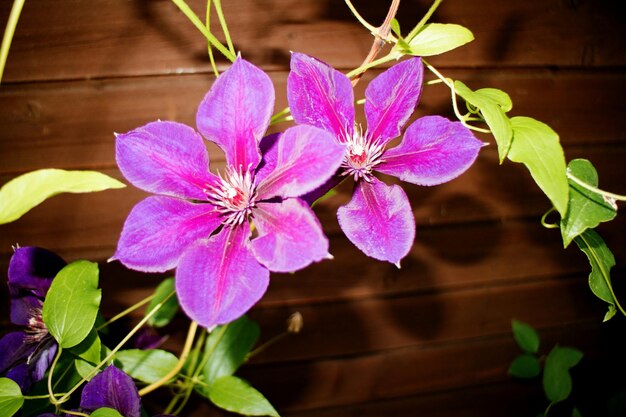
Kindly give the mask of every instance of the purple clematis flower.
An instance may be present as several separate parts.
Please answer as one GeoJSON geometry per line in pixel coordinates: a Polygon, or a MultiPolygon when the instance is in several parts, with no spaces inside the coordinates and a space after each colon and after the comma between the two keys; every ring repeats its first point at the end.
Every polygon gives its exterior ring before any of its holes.
{"type": "Polygon", "coordinates": [[[9,263],[8,276],[8,283],[11,303],[10,310],[10,317],[13,324],[23,327],[24,331],[15,331],[4,335],[0,341],[0,375],[12,379],[19,385],[23,392],[27,391],[30,385],[42,379],[57,351],[57,344],[48,331],[42,319],[42,309],[44,300],[53,279],[56,275],[66,264],[59,256],[45,249],[34,247],[21,247],[16,249],[9,263]]]}
{"type": "Polygon", "coordinates": [[[353,177],[356,183],[352,200],[338,210],[339,223],[346,236],[365,254],[376,259],[392,262],[398,266],[401,259],[407,255],[413,243],[415,232],[415,221],[408,198],[399,185],[387,185],[374,177],[374,170],[411,183],[421,185],[438,185],[461,175],[475,160],[482,143],[463,125],[438,116],[421,117],[407,128],[404,137],[398,146],[387,150],[389,142],[400,135],[403,126],[412,114],[421,93],[424,66],[419,58],[409,59],[393,66],[372,80],[366,89],[365,114],[368,129],[364,132],[355,125],[355,114],[353,90],[350,80],[343,74],[315,58],[299,53],[293,53],[288,81],[288,100],[295,123],[319,127],[333,134],[337,142],[346,146],[343,165],[326,184],[305,197],[307,201],[312,202],[346,177],[353,177]]]}
{"type": "MultiPolygon", "coordinates": [[[[100,408],[108,407],[115,410],[125,417],[141,417],[141,403],[137,388],[132,378],[124,372],[113,365],[110,365],[100,373],[93,377],[85,386],[82,391],[80,404],[81,410],[90,413],[100,408]]],[[[160,415],[154,417],[166,417],[170,415],[160,415]]]]}
{"type": "Polygon", "coordinates": [[[271,135],[260,141],[269,124],[274,104],[274,90],[268,75],[239,57],[231,68],[219,76],[199,106],[196,123],[203,136],[220,146],[226,154],[227,169],[218,175],[209,172],[209,159],[202,137],[187,125],[171,122],[154,122],[117,137],[116,154],[118,166],[126,178],[137,187],[159,195],[146,198],[135,206],[126,220],[114,257],[130,268],[142,271],[163,271],[177,267],[175,281],[180,304],[189,317],[206,327],[227,323],[244,314],[265,293],[269,280],[269,271],[288,272],[297,270],[328,257],[328,242],[315,215],[306,203],[297,197],[313,190],[329,179],[341,164],[345,146],[336,143],[330,134],[316,127],[300,126],[290,128],[281,135],[271,135]],[[255,227],[255,237],[251,231],[251,219],[255,227]]]}

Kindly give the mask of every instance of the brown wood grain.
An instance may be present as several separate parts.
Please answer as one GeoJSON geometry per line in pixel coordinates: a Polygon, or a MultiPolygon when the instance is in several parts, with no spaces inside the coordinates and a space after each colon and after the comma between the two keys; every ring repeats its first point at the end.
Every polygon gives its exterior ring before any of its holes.
{"type": "MultiPolygon", "coordinates": [[[[83,79],[118,76],[210,72],[210,66],[206,53],[206,43],[198,30],[167,0],[94,0],[90,1],[70,0],[59,1],[35,0],[27,2],[17,30],[6,72],[6,82],[59,79],[83,79]]],[[[541,0],[504,2],[495,0],[482,1],[479,8],[473,1],[453,0],[442,5],[434,17],[435,22],[463,24],[473,31],[477,40],[464,48],[435,59],[439,65],[461,67],[542,66],[606,67],[625,65],[625,11],[622,2],[602,1],[597,2],[547,1],[541,0]]],[[[341,0],[241,0],[223,3],[237,49],[248,59],[267,68],[287,68],[290,51],[306,52],[343,69],[357,67],[367,53],[372,39],[367,30],[361,28],[341,0]]],[[[398,15],[405,34],[429,7],[430,1],[403,2],[398,15]]],[[[364,16],[375,25],[382,23],[389,2],[361,1],[355,3],[364,16]]],[[[205,1],[195,0],[188,2],[203,20],[205,1]]],[[[11,2],[3,2],[0,6],[0,22],[6,21],[11,2]]]]}

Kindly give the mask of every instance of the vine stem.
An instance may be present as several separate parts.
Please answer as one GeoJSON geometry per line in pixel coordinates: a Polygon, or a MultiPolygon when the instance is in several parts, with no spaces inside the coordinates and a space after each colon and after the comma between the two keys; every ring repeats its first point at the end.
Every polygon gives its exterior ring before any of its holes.
{"type": "MultiPolygon", "coordinates": [[[[111,360],[115,355],[141,327],[146,324],[149,319],[176,293],[173,291],[169,294],[149,312],[144,317],[118,344],[99,364],[84,377],[71,389],[59,399],[59,403],[65,402],[82,384],[92,378],[99,370],[103,366],[111,360]]],[[[53,371],[50,371],[49,377],[51,377],[53,371]]]]}
{"type": "Polygon", "coordinates": [[[143,396],[155,390],[165,384],[181,370],[189,355],[198,326],[198,322],[192,321],[190,324],[186,340],[179,359],[175,367],[170,370],[171,371],[159,380],[139,390],[139,395],[143,396]]]}
{"type": "Polygon", "coordinates": [[[150,302],[157,294],[153,294],[143,299],[119,313],[106,322],[96,328],[96,332],[104,328],[123,317],[137,309],[150,302]]]}
{"type": "Polygon", "coordinates": [[[58,400],[57,399],[53,391],[52,384],[52,378],[53,372],[57,364],[62,352],[62,347],[59,345],[55,356],[49,370],[47,382],[48,394],[51,403],[56,406],[60,405],[63,402],[58,400]]]}
{"type": "Polygon", "coordinates": [[[427,12],[418,23],[410,32],[405,39],[407,43],[411,41],[418,33],[426,23],[432,16],[443,0],[435,0],[427,12]]]}
{"type": "MultiPolygon", "coordinates": [[[[567,178],[571,180],[578,185],[586,189],[602,196],[606,199],[622,201],[626,201],[626,196],[616,194],[602,190],[585,182],[574,175],[568,170],[567,174],[567,178]]],[[[614,202],[610,202],[614,206],[614,202]]]]}
{"type": "Polygon", "coordinates": [[[344,1],[352,13],[355,17],[365,28],[369,30],[373,33],[376,32],[377,28],[372,25],[365,20],[358,12],[350,0],[344,0],[344,1]]]}
{"type": "Polygon", "coordinates": [[[236,55],[235,49],[228,29],[227,24],[222,8],[221,4],[221,0],[212,0],[215,7],[217,15],[227,43],[230,52],[234,55],[236,55]]]}
{"type": "MultiPolygon", "coordinates": [[[[210,42],[208,42],[207,48],[210,61],[213,70],[216,77],[220,76],[216,65],[212,46],[210,42]]],[[[211,6],[212,2],[211,0],[207,0],[206,14],[205,23],[206,28],[210,33],[210,22],[211,6]]]]}
{"type": "Polygon", "coordinates": [[[236,58],[236,55],[226,48],[206,27],[184,0],[171,0],[206,38],[210,43],[213,46],[218,50],[228,59],[232,62],[234,62],[236,58]]]}
{"type": "MultiPolygon", "coordinates": [[[[383,23],[380,27],[374,29],[372,32],[375,38],[368,54],[361,65],[361,68],[374,61],[384,46],[388,39],[391,29],[391,22],[396,16],[400,2],[400,0],[393,0],[383,23]]],[[[363,71],[355,74],[351,84],[354,86],[359,82],[366,69],[363,71]]],[[[349,8],[351,5],[350,0],[345,0],[349,8]]],[[[358,17],[356,10],[353,10],[353,14],[358,17]]],[[[368,28],[370,27],[366,26],[364,27],[368,28]]]]}
{"type": "Polygon", "coordinates": [[[1,82],[9,51],[14,35],[17,24],[23,7],[25,3],[25,0],[14,0],[12,8],[8,19],[0,49],[0,82],[1,82]]]}

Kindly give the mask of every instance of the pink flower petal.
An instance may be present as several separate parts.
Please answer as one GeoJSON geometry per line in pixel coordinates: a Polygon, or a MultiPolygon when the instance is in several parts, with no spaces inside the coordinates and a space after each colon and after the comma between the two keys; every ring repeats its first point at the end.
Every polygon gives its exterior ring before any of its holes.
{"type": "Polygon", "coordinates": [[[419,119],[408,127],[400,145],[385,152],[382,157],[384,162],[377,166],[376,171],[395,176],[405,181],[419,185],[437,185],[454,179],[470,167],[477,157],[479,150],[483,145],[468,129],[459,122],[452,122],[440,116],[427,116],[419,119]]]}
{"type": "Polygon", "coordinates": [[[209,159],[203,139],[192,128],[180,123],[159,121],[151,123],[127,133],[118,135],[116,141],[116,157],[117,163],[124,176],[135,186],[149,192],[177,197],[195,199],[205,199],[204,188],[215,181],[215,176],[209,172],[209,159]]]}
{"type": "Polygon", "coordinates": [[[413,243],[415,234],[415,222],[408,199],[400,186],[395,185],[389,186],[375,179],[370,183],[363,181],[358,182],[352,199],[348,204],[338,209],[338,217],[339,223],[346,236],[362,251],[367,255],[376,259],[388,261],[399,266],[400,260],[407,255],[413,243]]]}
{"type": "Polygon", "coordinates": [[[251,242],[253,252],[257,259],[271,271],[280,272],[289,272],[301,269],[312,263],[329,257],[328,248],[329,244],[315,215],[305,202],[296,198],[290,198],[278,203],[259,203],[254,212],[254,223],[259,232],[259,236],[251,242]]]}
{"type": "Polygon", "coordinates": [[[265,156],[270,160],[275,160],[273,170],[259,185],[258,192],[260,199],[268,199],[275,196],[286,197],[296,197],[315,189],[328,180],[339,167],[344,157],[345,147],[336,142],[331,134],[321,129],[310,126],[302,125],[290,128],[280,136],[275,145],[266,152],[265,156]]]}
{"type": "Polygon", "coordinates": [[[340,141],[344,141],[346,132],[352,135],[354,124],[354,101],[353,90],[350,80],[343,74],[324,63],[312,57],[299,53],[293,53],[291,60],[291,69],[288,79],[287,90],[290,109],[296,123],[315,126],[333,133],[340,141]]]}
{"type": "Polygon", "coordinates": [[[117,259],[129,268],[146,272],[161,272],[174,268],[177,264],[179,258],[185,249],[196,240],[208,237],[220,224],[222,220],[211,204],[194,204],[189,202],[168,197],[156,196],[151,196],[138,203],[132,210],[126,220],[120,237],[115,255],[111,259],[117,259]]]}
{"type": "Polygon", "coordinates": [[[208,328],[234,320],[248,311],[264,294],[269,283],[269,271],[257,262],[251,251],[249,245],[250,230],[248,222],[233,228],[225,226],[220,232],[210,238],[198,241],[187,250],[181,258],[176,273],[175,284],[181,307],[191,319],[208,328]]]}
{"type": "Polygon", "coordinates": [[[252,168],[256,168],[260,160],[258,145],[268,126],[272,114],[274,103],[274,89],[269,77],[261,70],[243,59],[238,58],[230,68],[219,76],[200,104],[197,114],[197,125],[199,130],[206,138],[219,145],[226,152],[227,161],[235,170],[252,168]]]}
{"type": "Polygon", "coordinates": [[[367,135],[374,140],[380,140],[384,143],[400,135],[402,128],[413,112],[421,93],[423,77],[423,65],[420,58],[412,58],[395,65],[383,72],[370,82],[365,92],[366,100],[364,108],[368,125],[367,135]]]}

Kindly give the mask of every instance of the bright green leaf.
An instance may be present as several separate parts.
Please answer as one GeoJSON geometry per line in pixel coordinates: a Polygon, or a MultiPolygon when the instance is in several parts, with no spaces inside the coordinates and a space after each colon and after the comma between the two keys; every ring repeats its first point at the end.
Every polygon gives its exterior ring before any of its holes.
{"type": "MultiPolygon", "coordinates": [[[[616,208],[604,200],[602,196],[584,188],[570,180],[569,208],[566,216],[561,219],[561,230],[564,246],[567,247],[575,237],[579,235],[588,229],[592,229],[598,226],[601,222],[605,222],[614,219],[617,213],[616,208]]],[[[598,176],[596,170],[588,160],[582,159],[571,160],[568,166],[568,172],[577,178],[592,186],[597,187],[598,183],[598,176]]]]}
{"type": "Polygon", "coordinates": [[[401,32],[399,23],[397,19],[393,18],[390,23],[390,26],[392,30],[395,34],[396,36],[401,37],[401,32]]]}
{"type": "Polygon", "coordinates": [[[249,416],[280,416],[277,412],[265,397],[258,391],[252,387],[245,381],[233,376],[224,376],[214,381],[208,395],[210,400],[217,406],[225,410],[249,416]]]}
{"type": "Polygon", "coordinates": [[[12,380],[8,378],[0,378],[0,415],[2,416],[11,417],[23,406],[24,400],[20,387],[12,380]]]}
{"type": "Polygon", "coordinates": [[[592,269],[589,276],[589,285],[593,293],[599,298],[609,304],[609,310],[603,321],[605,321],[611,318],[615,313],[616,301],[612,289],[610,272],[615,263],[615,259],[612,253],[598,233],[591,229],[589,229],[574,239],[578,246],[587,256],[592,269]]]}
{"type": "Polygon", "coordinates": [[[166,376],[178,363],[178,358],[171,353],[163,350],[155,349],[146,350],[134,349],[118,351],[114,359],[121,369],[133,378],[149,384],[157,381],[166,376]]]}
{"type": "Polygon", "coordinates": [[[583,356],[582,352],[572,348],[555,346],[548,355],[545,362],[543,380],[543,387],[547,398],[553,403],[562,401],[569,397],[572,387],[572,381],[569,373],[569,369],[578,364],[583,356]]]}
{"type": "Polygon", "coordinates": [[[569,196],[569,186],[566,174],[566,167],[564,153],[559,141],[558,135],[547,125],[534,119],[526,117],[515,117],[511,119],[513,130],[513,138],[509,152],[507,156],[513,162],[523,163],[529,170],[536,183],[548,197],[556,209],[562,216],[566,215],[569,196]]]}
{"type": "Polygon", "coordinates": [[[71,349],[70,351],[84,360],[89,362],[93,364],[97,364],[100,360],[101,346],[101,342],[97,332],[93,327],[92,329],[86,338],[80,343],[71,349]]]}
{"type": "MultiPolygon", "coordinates": [[[[170,323],[178,311],[179,307],[179,303],[176,295],[171,296],[157,312],[148,319],[148,324],[154,327],[163,327],[170,323]]],[[[174,277],[170,278],[167,278],[158,285],[155,291],[155,297],[151,300],[146,309],[146,314],[156,307],[156,305],[160,303],[175,290],[174,277]]]]}
{"type": "MultiPolygon", "coordinates": [[[[93,376],[97,375],[97,372],[93,375],[87,378],[96,366],[95,365],[84,360],[84,359],[79,358],[74,361],[74,365],[78,374],[82,377],[90,381],[93,376]]],[[[102,344],[99,357],[97,363],[101,362],[104,359],[109,355],[111,351],[109,348],[102,344]]],[[[99,371],[108,366],[114,362],[111,358],[99,371]]]]}
{"type": "Polygon", "coordinates": [[[509,95],[505,92],[501,90],[493,88],[483,88],[475,91],[474,93],[478,96],[486,100],[493,102],[502,108],[505,113],[510,111],[512,109],[513,105],[512,101],[509,95]]]}
{"type": "Polygon", "coordinates": [[[533,378],[539,375],[541,371],[540,364],[538,358],[534,355],[526,353],[519,356],[514,359],[510,366],[508,370],[509,375],[519,378],[533,378]]]}
{"type": "Polygon", "coordinates": [[[454,49],[472,41],[474,37],[471,31],[462,26],[454,24],[445,24],[431,23],[424,26],[413,39],[409,42],[411,54],[417,56],[427,56],[438,55],[454,49]]]}
{"type": "Polygon", "coordinates": [[[64,267],[53,280],[43,305],[43,319],[50,333],[59,343],[62,348],[69,348],[75,346],[86,338],[93,327],[101,299],[101,291],[98,287],[98,265],[92,262],[84,261],[76,261],[64,267]]]}
{"type": "Polygon", "coordinates": [[[540,343],[540,339],[538,334],[533,327],[523,322],[516,320],[512,320],[512,329],[514,337],[519,347],[524,351],[530,353],[537,353],[540,343]]]}
{"type": "Polygon", "coordinates": [[[217,379],[223,376],[232,375],[244,361],[246,356],[257,341],[260,331],[257,323],[244,316],[235,321],[214,329],[206,341],[204,354],[209,356],[203,370],[203,374],[206,383],[210,385],[217,379]]]}
{"type": "Polygon", "coordinates": [[[104,407],[96,410],[89,415],[92,417],[124,417],[116,410],[111,408],[105,407],[104,407]]]}
{"type": "Polygon", "coordinates": [[[104,174],[93,171],[68,171],[57,169],[43,169],[24,174],[11,180],[0,189],[0,224],[11,222],[18,219],[24,214],[48,198],[63,192],[76,193],[86,193],[126,187],[123,183],[104,174]]]}

